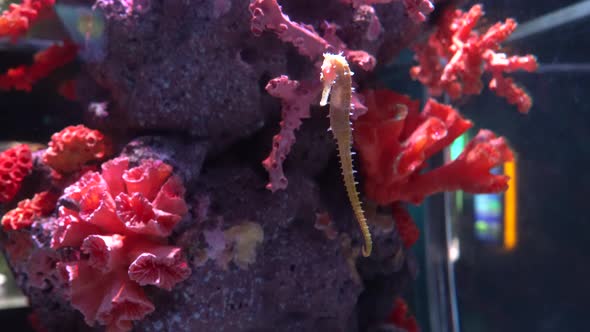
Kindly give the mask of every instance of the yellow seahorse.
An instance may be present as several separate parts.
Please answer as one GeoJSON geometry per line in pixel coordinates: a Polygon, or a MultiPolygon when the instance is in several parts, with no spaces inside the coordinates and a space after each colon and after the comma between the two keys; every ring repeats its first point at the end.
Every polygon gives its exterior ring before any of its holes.
{"type": "Polygon", "coordinates": [[[361,204],[354,177],[354,173],[352,161],[352,130],[350,119],[352,92],[352,72],[345,58],[341,55],[325,53],[321,71],[320,79],[323,84],[323,90],[320,105],[325,106],[328,102],[328,97],[330,97],[330,109],[329,113],[331,130],[336,140],[344,182],[351,205],[362,232],[365,244],[362,249],[362,254],[366,257],[370,255],[372,250],[372,243],[371,236],[361,204]]]}

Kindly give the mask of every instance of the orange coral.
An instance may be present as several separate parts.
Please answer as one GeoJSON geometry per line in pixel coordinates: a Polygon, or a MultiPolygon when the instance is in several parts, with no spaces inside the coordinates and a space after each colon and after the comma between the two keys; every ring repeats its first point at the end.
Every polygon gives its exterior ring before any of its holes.
{"type": "Polygon", "coordinates": [[[30,149],[27,145],[23,144],[9,149],[0,154],[0,203],[5,203],[11,201],[20,189],[22,181],[26,175],[30,173],[33,164],[32,159],[32,154],[30,149]]]}
{"type": "Polygon", "coordinates": [[[43,162],[50,167],[60,173],[71,173],[79,170],[87,163],[94,160],[99,160],[111,153],[111,146],[102,133],[96,130],[92,130],[82,125],[70,126],[53,135],[49,143],[49,147],[44,154],[43,158],[43,162]]]}
{"type": "Polygon", "coordinates": [[[3,216],[1,221],[2,225],[5,230],[17,230],[29,227],[33,222],[36,217],[42,216],[46,216],[54,210],[57,200],[57,195],[47,191],[36,193],[32,199],[27,199],[20,201],[15,209],[9,211],[3,216]]]}

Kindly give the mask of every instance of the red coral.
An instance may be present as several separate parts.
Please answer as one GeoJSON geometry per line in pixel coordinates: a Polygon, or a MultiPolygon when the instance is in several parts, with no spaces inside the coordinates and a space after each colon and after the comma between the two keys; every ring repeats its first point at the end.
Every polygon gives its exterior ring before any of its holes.
{"type": "Polygon", "coordinates": [[[404,329],[408,332],[416,332],[420,331],[417,321],[413,315],[409,314],[409,309],[407,304],[401,297],[397,297],[395,300],[393,309],[389,317],[388,322],[395,325],[396,327],[404,329]]]}
{"type": "Polygon", "coordinates": [[[394,219],[396,229],[403,243],[405,248],[409,248],[415,244],[419,237],[420,232],[417,226],[414,222],[411,216],[406,209],[402,206],[401,202],[396,202],[392,204],[392,215],[394,219]]]}
{"type": "Polygon", "coordinates": [[[76,126],[70,126],[65,128],[59,132],[52,135],[49,145],[43,156],[43,162],[56,171],[62,173],[69,173],[80,170],[88,162],[102,159],[111,153],[111,147],[108,141],[100,131],[90,129],[82,125],[76,126]]]}
{"type": "Polygon", "coordinates": [[[5,74],[0,75],[0,89],[9,90],[31,91],[33,84],[50,75],[55,70],[64,66],[74,60],[77,54],[78,49],[77,45],[65,40],[62,45],[57,44],[53,45],[46,49],[35,54],[32,65],[28,66],[23,65],[18,67],[9,69],[5,74]]]}
{"type": "Polygon", "coordinates": [[[66,99],[70,101],[74,101],[77,100],[77,90],[76,81],[71,79],[69,80],[64,81],[59,85],[58,92],[59,94],[66,99]]]}
{"type": "Polygon", "coordinates": [[[507,19],[504,23],[500,22],[490,27],[484,34],[480,34],[475,28],[479,20],[484,14],[481,5],[475,5],[467,12],[450,8],[445,10],[439,23],[437,31],[424,43],[415,46],[416,58],[420,65],[411,68],[410,73],[414,80],[418,80],[429,88],[431,94],[438,96],[445,91],[453,100],[463,95],[480,94],[483,87],[481,77],[485,70],[490,72],[493,78],[489,84],[490,89],[500,96],[506,98],[509,103],[516,105],[520,113],[527,113],[533,102],[526,92],[503,74],[519,70],[530,71],[535,71],[538,66],[535,57],[531,55],[507,57],[504,53],[497,53],[500,49],[500,44],[516,29],[517,23],[512,19],[507,19]],[[447,64],[442,66],[441,60],[447,64]]]}
{"type": "Polygon", "coordinates": [[[503,138],[498,138],[490,131],[482,130],[467,146],[462,154],[454,161],[433,170],[423,171],[429,158],[444,148],[472,126],[471,122],[462,118],[458,112],[449,106],[438,103],[432,99],[427,102],[423,111],[419,112],[419,102],[410,100],[409,97],[386,90],[378,90],[365,92],[368,109],[367,113],[354,122],[354,135],[355,147],[359,151],[362,168],[366,195],[371,199],[382,205],[394,204],[394,215],[406,247],[414,242],[418,230],[408,226],[409,215],[400,213],[401,206],[395,205],[402,201],[419,204],[428,196],[438,192],[458,190],[474,193],[484,193],[499,192],[507,189],[508,177],[489,173],[491,169],[513,159],[512,153],[503,138]]]}
{"type": "MultiPolygon", "coordinates": [[[[46,49],[36,53],[33,59],[33,64],[28,66],[24,65],[9,69],[5,74],[0,75],[0,89],[7,90],[12,90],[31,91],[33,84],[46,77],[55,70],[69,63],[75,59],[78,51],[78,47],[69,41],[65,41],[61,44],[55,44],[46,49]]],[[[5,10],[0,16],[0,37],[10,37],[13,41],[27,33],[31,25],[38,17],[41,11],[54,6],[55,0],[23,0],[21,4],[10,4],[8,10],[5,10]]]]}
{"type": "Polygon", "coordinates": [[[29,30],[31,23],[35,21],[39,16],[39,12],[54,5],[55,0],[23,0],[21,4],[10,4],[8,10],[5,10],[0,17],[0,36],[8,36],[15,39],[25,34],[29,30]]]}
{"type": "Polygon", "coordinates": [[[91,325],[97,322],[106,326],[113,331],[127,331],[131,329],[133,320],[141,319],[154,310],[153,304],[148,300],[140,286],[153,285],[168,290],[190,276],[190,269],[180,248],[167,245],[166,240],[175,226],[187,212],[182,181],[172,173],[172,166],[156,160],[144,160],[139,166],[129,169],[128,158],[121,157],[102,164],[102,173],[88,172],[75,183],[64,190],[64,198],[78,207],[77,211],[60,206],[57,227],[52,238],[52,248],[59,248],[67,246],[78,248],[84,254],[80,261],[64,264],[69,274],[72,305],[83,313],[87,323],[91,325]]]}
{"type": "Polygon", "coordinates": [[[23,144],[11,148],[0,153],[0,203],[5,203],[11,201],[20,189],[24,177],[29,174],[32,168],[33,164],[32,154],[30,149],[27,145],[23,144]]]}
{"type": "Polygon", "coordinates": [[[427,196],[437,192],[461,189],[468,192],[497,192],[507,189],[507,177],[500,175],[489,174],[490,169],[512,159],[512,154],[503,138],[497,138],[489,131],[482,131],[470,142],[461,156],[451,163],[427,172],[421,172],[426,165],[426,160],[441,150],[472,126],[471,122],[464,119],[452,107],[438,103],[432,99],[425,105],[423,113],[418,111],[418,102],[412,101],[407,97],[386,90],[368,91],[365,95],[369,111],[354,123],[355,146],[359,151],[365,177],[365,187],[368,197],[381,204],[387,204],[398,201],[405,201],[418,204],[427,196]]]}
{"type": "Polygon", "coordinates": [[[46,216],[54,210],[57,200],[57,195],[47,191],[33,195],[35,196],[31,199],[26,199],[19,202],[16,208],[7,212],[2,218],[2,225],[5,230],[17,230],[30,227],[35,219],[42,216],[46,216]]]}

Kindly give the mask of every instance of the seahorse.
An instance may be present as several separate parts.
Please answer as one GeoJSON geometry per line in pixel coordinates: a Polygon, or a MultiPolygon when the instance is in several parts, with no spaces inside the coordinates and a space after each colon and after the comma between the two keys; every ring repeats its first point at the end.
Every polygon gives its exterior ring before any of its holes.
{"type": "Polygon", "coordinates": [[[364,238],[364,245],[362,249],[362,254],[366,257],[370,255],[372,250],[372,244],[371,235],[369,230],[356,186],[352,161],[352,129],[350,121],[350,117],[352,97],[352,72],[345,58],[341,55],[325,53],[321,71],[320,79],[323,84],[323,90],[320,105],[323,106],[327,105],[329,97],[330,108],[329,112],[330,124],[330,128],[336,141],[341,165],[342,174],[348,197],[364,238]]]}

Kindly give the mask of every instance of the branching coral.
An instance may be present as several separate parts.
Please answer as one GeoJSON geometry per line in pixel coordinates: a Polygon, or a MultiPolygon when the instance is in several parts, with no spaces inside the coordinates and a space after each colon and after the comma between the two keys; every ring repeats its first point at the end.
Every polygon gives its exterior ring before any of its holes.
{"type": "MultiPolygon", "coordinates": [[[[5,90],[17,90],[30,92],[34,84],[40,80],[48,76],[57,69],[66,65],[74,60],[78,51],[78,46],[69,41],[65,41],[61,44],[55,44],[44,50],[40,51],[35,54],[31,65],[22,65],[14,68],[10,68],[6,73],[0,75],[0,89],[5,90]]],[[[0,16],[0,37],[9,37],[14,41],[26,34],[42,12],[53,7],[55,0],[23,0],[21,4],[10,4],[8,9],[2,12],[0,16]]]]}
{"type": "Polygon", "coordinates": [[[249,7],[252,14],[251,27],[252,33],[256,36],[260,36],[263,31],[272,31],[283,41],[291,44],[296,47],[299,53],[307,57],[312,61],[316,61],[321,62],[323,53],[328,52],[336,53],[341,51],[349,62],[359,66],[365,70],[372,70],[376,64],[374,57],[363,51],[347,49],[345,44],[335,36],[335,26],[329,24],[325,25],[326,30],[326,36],[322,37],[318,34],[312,26],[291,21],[287,15],[283,14],[281,8],[276,0],[256,0],[251,3],[249,7]]]}
{"type": "Polygon", "coordinates": [[[262,164],[269,174],[270,180],[266,188],[273,191],[286,188],[288,181],[284,174],[282,165],[295,141],[295,132],[301,125],[301,120],[310,117],[310,108],[319,94],[316,86],[291,80],[287,76],[283,75],[273,79],[267,84],[266,89],[269,94],[282,100],[282,115],[281,128],[279,133],[273,137],[273,147],[269,156],[264,160],[262,164]]]}
{"type": "Polygon", "coordinates": [[[0,153],[0,203],[5,203],[11,201],[20,189],[24,177],[29,174],[32,168],[33,164],[32,154],[30,149],[27,145],[23,144],[11,148],[0,153]]]}
{"type": "Polygon", "coordinates": [[[491,169],[513,159],[511,151],[503,138],[497,138],[491,131],[481,130],[457,159],[436,169],[425,171],[428,159],[448,145],[460,135],[472,127],[472,123],[462,118],[458,112],[449,106],[438,103],[432,99],[427,102],[423,111],[419,112],[419,102],[412,100],[408,97],[388,90],[365,91],[368,112],[354,122],[354,137],[355,147],[359,151],[364,181],[364,185],[366,196],[381,205],[392,205],[392,211],[400,235],[406,247],[410,246],[417,240],[418,231],[400,202],[421,203],[425,197],[438,192],[458,190],[474,193],[488,193],[505,191],[509,177],[490,173],[491,169]]]}
{"type": "Polygon", "coordinates": [[[88,172],[75,183],[65,189],[62,199],[77,207],[77,211],[61,205],[52,242],[52,248],[77,247],[83,255],[78,261],[60,263],[66,271],[70,282],[72,305],[82,312],[88,325],[92,325],[96,322],[105,325],[112,331],[127,331],[131,329],[133,320],[141,319],[154,310],[154,306],[148,299],[140,286],[152,285],[168,290],[189,276],[190,269],[180,248],[167,245],[166,240],[175,226],[187,212],[182,181],[172,173],[172,167],[158,160],[145,160],[138,166],[128,169],[129,163],[127,158],[121,157],[102,164],[102,173],[88,172]]]}
{"type": "Polygon", "coordinates": [[[99,160],[109,155],[111,150],[110,144],[101,132],[96,130],[92,130],[82,125],[76,126],[69,126],[57,133],[53,134],[46,150],[43,156],[43,162],[54,170],[60,173],[70,173],[82,169],[83,165],[91,161],[99,160]]]}
{"type": "Polygon", "coordinates": [[[531,55],[507,57],[505,53],[498,53],[501,44],[516,29],[517,23],[512,19],[508,19],[503,23],[499,22],[492,26],[483,34],[479,33],[475,28],[479,20],[484,14],[481,5],[475,5],[467,13],[451,7],[444,12],[436,30],[426,42],[415,46],[416,58],[419,64],[411,69],[410,73],[412,77],[427,86],[431,94],[437,96],[445,92],[453,99],[466,95],[479,94],[484,86],[480,78],[485,70],[493,75],[488,87],[494,92],[516,106],[521,113],[526,113],[532,107],[532,100],[524,90],[502,74],[519,70],[534,71],[538,68],[535,57],[531,55]],[[447,61],[444,66],[441,61],[447,61]]]}
{"type": "MultiPolygon", "coordinates": [[[[434,10],[434,6],[430,0],[403,0],[408,16],[413,20],[418,23],[426,21],[426,16],[434,10]]],[[[395,0],[340,0],[346,3],[350,3],[356,8],[364,5],[381,4],[389,3],[395,0]]]]}
{"type": "Polygon", "coordinates": [[[452,107],[429,100],[421,113],[418,111],[419,103],[411,100],[407,97],[387,90],[367,91],[365,95],[369,111],[354,123],[355,148],[359,151],[365,177],[365,188],[367,196],[380,204],[384,205],[399,201],[419,203],[427,196],[441,191],[461,189],[468,192],[497,192],[507,189],[507,176],[490,174],[491,169],[513,158],[511,151],[503,138],[497,138],[491,131],[483,130],[467,145],[464,152],[454,161],[434,170],[423,172],[428,158],[440,151],[472,126],[471,122],[464,119],[452,107]]]}
{"type": "MultiPolygon", "coordinates": [[[[332,242],[310,232],[310,224],[296,222],[340,205],[340,196],[327,197],[329,181],[314,183],[307,164],[327,165],[328,156],[319,163],[305,151],[293,161],[305,163],[297,184],[281,195],[272,196],[252,190],[253,195],[235,195],[260,184],[257,174],[248,177],[229,168],[218,172],[225,178],[231,171],[239,185],[196,179],[204,184],[204,195],[211,195],[220,220],[229,216],[240,221],[227,228],[207,228],[202,206],[194,206],[195,228],[176,227],[187,212],[182,181],[162,159],[183,163],[175,146],[163,153],[123,152],[131,158],[117,158],[102,165],[102,172],[82,172],[90,167],[93,171],[110,152],[110,144],[101,133],[82,126],[71,126],[54,135],[42,161],[71,184],[64,191],[55,214],[55,198],[37,196],[21,202],[1,220],[10,245],[5,247],[11,258],[29,262],[25,276],[34,287],[48,286],[47,271],[59,272],[69,290],[65,297],[90,325],[105,325],[108,331],[126,331],[157,308],[143,291],[146,285],[170,291],[191,274],[180,244],[191,248],[196,265],[211,259],[227,270],[211,269],[211,264],[198,267],[207,280],[196,278],[173,295],[177,305],[205,306],[196,315],[178,330],[208,330],[219,325],[219,310],[240,310],[245,318],[233,319],[223,330],[249,330],[261,321],[259,299],[265,299],[273,272],[263,266],[287,261],[276,276],[282,282],[288,275],[295,283],[280,283],[278,288],[303,289],[301,306],[290,299],[275,302],[279,314],[326,308],[329,301],[313,301],[313,292],[347,305],[326,315],[340,322],[325,330],[341,330],[344,315],[363,312],[362,302],[372,300],[372,294],[357,302],[363,283],[372,288],[371,280],[382,280],[392,286],[396,275],[411,273],[411,261],[393,234],[398,234],[407,249],[415,243],[419,233],[403,203],[420,203],[426,196],[442,191],[497,192],[506,188],[506,176],[490,174],[490,169],[513,157],[504,140],[487,131],[481,131],[456,161],[428,171],[427,160],[472,126],[451,107],[430,100],[421,113],[417,102],[386,90],[366,91],[363,98],[354,92],[351,67],[359,74],[356,80],[361,88],[377,85],[370,72],[376,65],[375,53],[388,60],[381,51],[406,44],[382,42],[398,32],[408,41],[422,28],[413,23],[424,21],[433,9],[432,0],[398,0],[381,25],[372,4],[391,3],[395,0],[337,0],[318,5],[310,18],[297,1],[285,4],[298,22],[291,20],[280,8],[278,0],[250,0],[250,29],[254,36],[276,37],[290,46],[266,40],[251,41],[235,22],[245,22],[246,9],[224,0],[205,3],[196,10],[185,2],[151,3],[149,9],[143,2],[103,0],[95,4],[106,11],[109,44],[105,59],[84,66],[105,90],[113,92],[110,113],[125,120],[124,128],[192,131],[182,140],[204,140],[219,155],[230,144],[265,126],[266,102],[254,81],[277,75],[266,84],[268,94],[281,100],[282,119],[280,132],[273,138],[272,151],[263,163],[271,178],[267,187],[273,192],[288,186],[282,165],[295,141],[295,133],[314,107],[326,105],[330,94],[330,123],[337,142],[345,188],[364,237],[363,255],[371,254],[372,242],[355,182],[351,144],[359,153],[366,200],[391,207],[392,220],[375,207],[375,242],[386,241],[367,264],[357,264],[361,249],[351,238],[337,211],[332,221],[326,212],[318,215],[315,224],[332,242]],[[224,283],[229,279],[239,292],[247,288],[249,300],[237,302],[224,283]],[[208,89],[195,88],[210,71],[219,74],[208,89]],[[180,30],[191,31],[169,44],[167,30],[180,30]],[[222,144],[217,145],[219,137],[243,127],[249,127],[222,144]],[[298,285],[303,278],[321,281],[316,288],[298,285]],[[173,44],[178,47],[173,56],[157,52],[173,44]],[[396,27],[402,4],[412,21],[403,18],[396,27]],[[187,241],[168,242],[174,231],[187,241]],[[307,264],[316,253],[320,255],[318,267],[307,264]],[[112,52],[131,41],[133,45],[121,53],[112,52]],[[163,27],[156,38],[150,34],[154,26],[163,27]],[[194,100],[200,100],[198,117],[193,111],[194,100]],[[225,76],[237,67],[243,74],[225,76]],[[324,282],[323,276],[344,282],[324,282]],[[336,267],[345,257],[345,270],[336,267]],[[181,58],[191,58],[191,63],[178,63],[181,58]],[[262,223],[245,221],[265,217],[262,223]],[[219,298],[223,304],[207,306],[219,298]],[[165,124],[158,123],[169,118],[176,119],[165,124]],[[250,128],[244,119],[254,119],[250,128]],[[239,269],[228,269],[232,261],[239,269]],[[299,248],[283,245],[296,242],[299,248]],[[144,160],[131,167],[130,161],[144,160]],[[161,111],[152,113],[152,104],[161,111]],[[211,93],[195,95],[197,90],[211,93]],[[202,54],[194,59],[186,55],[202,54]],[[223,128],[222,123],[236,123],[223,128]]],[[[516,26],[511,19],[480,36],[474,28],[481,14],[476,6],[468,13],[456,11],[443,15],[442,24],[426,45],[416,47],[420,64],[411,73],[436,93],[446,92],[453,97],[480,92],[482,72],[492,73],[490,88],[526,112],[530,106],[530,98],[503,74],[517,69],[534,70],[536,63],[533,57],[506,57],[498,46],[516,26]]],[[[75,58],[76,46],[66,43],[38,53],[31,66],[21,66],[0,77],[0,89],[31,90],[34,83],[75,58]]],[[[3,15],[0,21],[14,17],[14,29],[4,35],[22,36],[42,6],[53,5],[53,0],[25,0],[3,15]]],[[[397,306],[394,323],[409,330],[418,329],[405,304],[397,306]]],[[[178,309],[171,307],[136,329],[143,330],[152,323],[165,324],[165,330],[177,327],[165,321],[178,309]]],[[[16,182],[6,200],[13,198],[27,169],[19,171],[16,182]]],[[[312,137],[321,137],[324,152],[324,132],[311,124],[312,137]]],[[[187,167],[185,179],[194,181],[200,171],[187,167]]],[[[59,90],[71,97],[74,87],[70,81],[59,90]]],[[[221,168],[235,161],[220,157],[214,163],[221,168]]],[[[97,107],[95,120],[106,117],[104,107],[97,107]]],[[[157,141],[145,144],[168,145],[157,141]]]]}
{"type": "MultiPolygon", "coordinates": [[[[427,196],[441,191],[462,189],[471,192],[497,192],[506,189],[507,177],[489,174],[490,169],[513,157],[503,139],[488,131],[481,131],[457,160],[436,170],[423,172],[427,159],[447,146],[456,138],[472,126],[471,122],[465,120],[452,108],[430,100],[421,114],[417,109],[418,104],[403,96],[382,90],[365,94],[370,112],[364,115],[356,113],[353,119],[360,117],[355,123],[355,147],[360,151],[367,196],[382,205],[393,204],[393,213],[405,246],[409,247],[417,240],[418,231],[399,201],[419,203],[427,196]]],[[[516,105],[522,113],[530,108],[530,98],[509,79],[505,78],[502,73],[519,69],[536,70],[536,62],[533,56],[507,58],[504,54],[498,53],[500,43],[513,31],[515,24],[513,20],[491,27],[485,35],[479,35],[473,29],[482,13],[480,6],[476,6],[467,15],[459,11],[447,11],[438,30],[432,35],[426,44],[417,46],[416,51],[420,65],[412,68],[411,75],[428,86],[433,94],[448,93],[454,98],[467,94],[479,93],[481,89],[481,76],[484,69],[494,74],[489,87],[516,105]],[[443,67],[440,58],[447,58],[448,64],[443,67]]],[[[250,5],[252,16],[251,27],[254,34],[259,35],[265,30],[271,30],[282,40],[293,44],[301,54],[315,62],[321,52],[333,49],[342,51],[342,61],[352,60],[362,69],[371,70],[373,66],[363,66],[334,34],[335,28],[327,22],[324,39],[310,27],[293,22],[284,14],[275,0],[257,0],[250,5]]],[[[294,131],[301,125],[301,119],[309,117],[309,108],[315,96],[312,83],[306,87],[281,75],[266,86],[269,93],[282,99],[283,119],[280,133],[273,138],[273,151],[263,163],[270,175],[270,181],[267,187],[273,191],[285,188],[287,184],[282,165],[294,141],[294,131]]],[[[349,167],[343,164],[343,172],[348,193],[369,248],[370,238],[352,176],[352,162],[349,167]]],[[[334,99],[346,112],[346,123],[350,122],[348,113],[355,110],[354,92],[350,83],[346,94],[334,99]]],[[[406,1],[409,10],[419,8],[414,14],[416,20],[421,21],[433,9],[429,1],[406,1]]],[[[321,68],[323,81],[330,87],[337,75],[326,66],[321,68]]],[[[354,7],[375,3],[350,1],[354,7]]],[[[324,88],[324,104],[329,90],[324,88]]],[[[347,155],[339,145],[340,156],[347,155]]],[[[333,124],[335,113],[329,116],[333,124]]]]}
{"type": "MultiPolygon", "coordinates": [[[[366,52],[358,50],[350,50],[343,41],[336,36],[337,25],[326,22],[323,26],[324,30],[324,37],[320,36],[312,26],[291,21],[288,16],[282,13],[281,8],[276,0],[256,0],[251,3],[249,8],[252,15],[251,30],[254,35],[259,36],[265,31],[271,31],[283,41],[291,44],[296,47],[299,53],[313,62],[319,68],[322,62],[322,57],[325,52],[337,53],[341,52],[349,62],[366,71],[372,71],[376,64],[375,58],[366,52]]],[[[266,87],[268,93],[282,100],[282,119],[280,133],[274,136],[272,150],[268,157],[264,160],[263,165],[269,173],[270,179],[267,188],[272,191],[286,188],[288,182],[283,172],[282,164],[295,141],[294,132],[301,126],[301,119],[309,117],[309,109],[315,103],[321,89],[320,84],[316,79],[302,82],[291,80],[286,76],[282,75],[269,81],[266,87]]],[[[352,101],[356,106],[354,118],[366,110],[353,92],[352,101]]]]}
{"type": "Polygon", "coordinates": [[[15,209],[9,211],[3,216],[1,221],[2,225],[5,230],[17,230],[30,227],[34,220],[39,217],[49,215],[55,208],[57,200],[57,195],[48,191],[36,193],[32,199],[27,199],[20,201],[15,209]]]}
{"type": "Polygon", "coordinates": [[[401,203],[402,202],[396,202],[391,205],[392,213],[396,229],[403,243],[405,248],[409,248],[415,244],[418,239],[420,234],[419,230],[417,226],[414,222],[411,216],[401,203]]]}
{"type": "Polygon", "coordinates": [[[44,50],[40,51],[34,55],[33,64],[27,66],[24,65],[9,69],[5,74],[0,75],[0,89],[7,90],[11,89],[30,92],[34,84],[40,80],[48,76],[57,69],[64,66],[74,60],[78,51],[78,46],[66,40],[63,44],[55,44],[44,50]]]}
{"type": "Polygon", "coordinates": [[[393,309],[388,319],[388,322],[395,325],[395,326],[403,329],[408,332],[419,332],[420,330],[417,322],[415,317],[409,313],[409,309],[407,304],[404,299],[398,296],[395,300],[393,309]]]}
{"type": "Polygon", "coordinates": [[[0,36],[8,36],[15,39],[25,34],[29,29],[31,25],[38,17],[40,12],[45,9],[53,6],[56,0],[23,0],[21,4],[10,4],[8,9],[3,12],[0,16],[0,36]]]}

